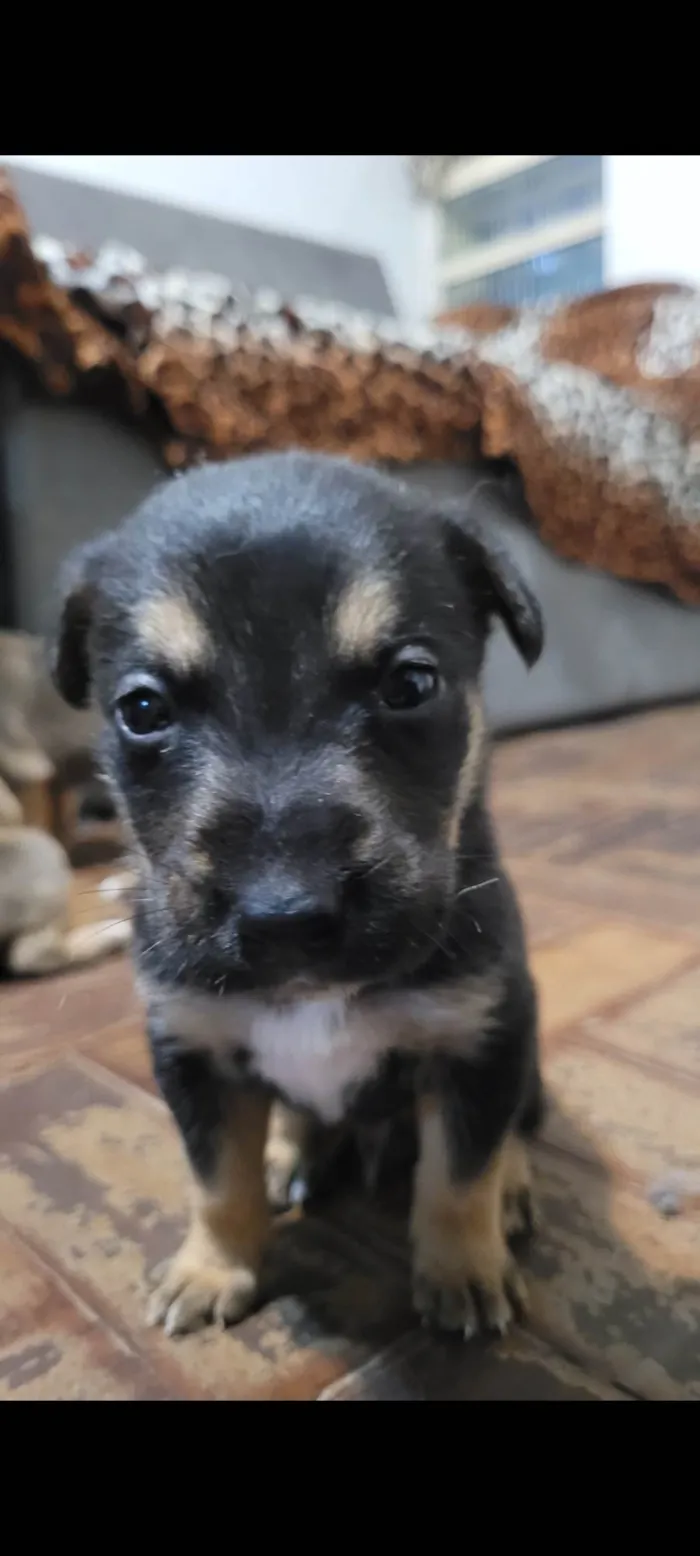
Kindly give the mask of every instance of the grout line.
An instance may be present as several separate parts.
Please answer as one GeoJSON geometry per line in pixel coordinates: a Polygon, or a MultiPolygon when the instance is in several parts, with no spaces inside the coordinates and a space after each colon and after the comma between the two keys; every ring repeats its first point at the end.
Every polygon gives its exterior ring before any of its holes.
{"type": "MultiPolygon", "coordinates": [[[[155,1381],[171,1392],[174,1400],[189,1398],[192,1390],[188,1379],[180,1370],[175,1359],[173,1367],[167,1354],[155,1356],[146,1346],[105,1296],[89,1282],[55,1263],[49,1252],[37,1243],[32,1233],[9,1222],[0,1210],[0,1227],[14,1245],[27,1251],[46,1276],[85,1317],[89,1317],[93,1324],[106,1330],[115,1343],[143,1366],[145,1378],[155,1381]]],[[[208,1390],[198,1390],[198,1399],[207,1400],[213,1398],[208,1390]]]]}
{"type": "Polygon", "coordinates": [[[654,980],[642,983],[595,1006],[575,1017],[549,1027],[541,1039],[543,1051],[546,1055],[548,1045],[553,1039],[556,1050],[560,1047],[562,1040],[575,1035],[584,1021],[592,1019],[614,1019],[623,1014],[646,996],[664,989],[679,977],[700,965],[700,944],[682,960],[675,967],[654,980]]]}
{"type": "Polygon", "coordinates": [[[120,1072],[113,1070],[85,1053],[79,1047],[68,1051],[66,1056],[75,1067],[97,1082],[117,1091],[123,1091],[126,1095],[136,1101],[145,1102],[160,1116],[171,1116],[163,1099],[140,1085],[120,1072]]]}
{"type": "Polygon", "coordinates": [[[681,1067],[675,1068],[651,1057],[634,1051],[618,1048],[613,1042],[592,1034],[581,1035],[572,1033],[563,1044],[558,1044],[556,1050],[569,1052],[573,1049],[584,1051],[591,1049],[603,1056],[619,1061],[626,1068],[640,1071],[653,1079],[661,1079],[676,1089],[700,1092],[700,1078],[692,1072],[681,1067]],[[677,1081],[681,1084],[673,1086],[677,1081]]]}

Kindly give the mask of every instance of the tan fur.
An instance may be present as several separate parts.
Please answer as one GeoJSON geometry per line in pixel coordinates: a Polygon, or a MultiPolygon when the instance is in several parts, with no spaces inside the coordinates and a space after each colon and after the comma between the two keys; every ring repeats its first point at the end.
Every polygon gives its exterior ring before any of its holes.
{"type": "Polygon", "coordinates": [[[209,1186],[192,1179],[190,1228],[182,1246],[168,1268],[149,1305],[149,1322],[164,1325],[168,1334],[189,1332],[213,1319],[223,1324],[239,1320],[255,1301],[260,1264],[269,1229],[269,1217],[264,1178],[264,1154],[270,1106],[268,1099],[255,1092],[241,1093],[234,1102],[215,1180],[209,1186]]]}
{"type": "Polygon", "coordinates": [[[46,784],[66,761],[79,758],[91,767],[91,751],[102,720],[95,709],[77,710],[68,707],[52,684],[47,665],[45,647],[42,638],[19,631],[0,631],[0,772],[15,785],[46,784]]]}
{"type": "Polygon", "coordinates": [[[528,1147],[521,1137],[512,1134],[506,1142],[503,1190],[503,1209],[504,1231],[507,1238],[532,1233],[539,1224],[533,1199],[532,1176],[528,1147]]]}
{"type": "Polygon", "coordinates": [[[188,864],[193,874],[200,878],[207,876],[213,871],[213,862],[211,858],[201,850],[194,849],[190,851],[188,858],[188,864]]]}
{"type": "Polygon", "coordinates": [[[503,1216],[503,1197],[510,1143],[499,1148],[478,1180],[467,1184],[455,1183],[451,1174],[442,1113],[437,1101],[429,1097],[422,1101],[419,1112],[420,1152],[415,1182],[411,1229],[414,1252],[414,1289],[419,1295],[419,1306],[426,1297],[458,1312],[463,1301],[466,1315],[464,1326],[469,1333],[469,1293],[476,1289],[489,1325],[504,1332],[513,1316],[509,1294],[516,1292],[518,1303],[524,1305],[522,1283],[516,1271],[506,1241],[503,1216]]]}
{"type": "Polygon", "coordinates": [[[87,965],[114,951],[127,949],[131,939],[131,926],[127,920],[105,920],[93,925],[67,929],[62,919],[51,925],[17,937],[10,946],[7,957],[8,969],[17,976],[51,974],[68,968],[87,965]]]}
{"type": "Polygon", "coordinates": [[[140,640],[146,651],[178,673],[186,674],[208,668],[214,657],[214,647],[204,624],[184,596],[157,595],[141,603],[136,610],[135,625],[140,640]]]}
{"type": "Polygon", "coordinates": [[[504,1195],[516,1195],[531,1188],[531,1172],[528,1151],[525,1141],[517,1135],[510,1135],[506,1141],[503,1152],[504,1158],[504,1195]]]}
{"type": "Polygon", "coordinates": [[[425,863],[423,850],[400,825],[392,825],[387,810],[386,801],[378,785],[374,785],[365,773],[358,771],[350,775],[347,791],[350,800],[358,814],[362,815],[365,825],[362,833],[355,844],[354,855],[356,863],[371,870],[381,862],[386,863],[400,880],[404,889],[409,889],[421,883],[425,863]]]}
{"type": "Polygon", "coordinates": [[[73,930],[69,929],[69,903],[72,879],[68,858],[60,843],[42,830],[22,825],[0,825],[0,941],[7,947],[5,955],[8,970],[18,976],[48,974],[70,966],[91,963],[113,950],[126,948],[130,939],[130,925],[127,919],[110,920],[73,930]]]}
{"type": "Polygon", "coordinates": [[[290,1185],[303,1160],[309,1128],[307,1117],[281,1103],[277,1103],[272,1108],[265,1152],[265,1171],[268,1199],[272,1208],[283,1208],[287,1205],[290,1185]]]}
{"type": "MultiPolygon", "coordinates": [[[[292,1023],[302,1006],[302,1027],[297,1039],[313,1026],[314,1005],[346,1003],[342,1021],[338,1015],[321,1046],[312,1045],[306,1056],[310,1079],[318,1075],[321,1059],[330,1070],[337,1055],[350,1056],[355,1067],[354,1084],[369,1078],[381,1056],[393,1048],[423,1053],[433,1034],[439,1031],[441,1047],[463,1057],[477,1053],[490,1031],[493,1013],[503,993],[501,969],[495,968],[481,974],[452,981],[448,985],[425,989],[393,990],[364,999],[356,999],[357,989],[280,989],[274,1002],[251,995],[218,995],[195,991],[167,991],[141,974],[136,977],[140,995],[177,1035],[184,1046],[217,1054],[230,1052],[231,1045],[255,1049],[255,1026],[260,1017],[274,1009],[288,1007],[292,1023]]],[[[296,1048],[298,1062],[304,1057],[296,1048]]]]}
{"type": "Polygon", "coordinates": [[[390,580],[378,574],[369,574],[352,581],[340,597],[332,624],[332,635],[335,649],[343,659],[368,659],[378,650],[395,625],[398,616],[399,606],[390,580]]]}
{"type": "Polygon", "coordinates": [[[125,868],[106,877],[100,882],[98,889],[101,896],[109,900],[128,901],[138,884],[138,875],[134,869],[125,868]]]}
{"type": "Polygon", "coordinates": [[[462,822],[466,808],[476,790],[482,774],[486,748],[487,728],[481,695],[474,687],[467,690],[467,703],[469,718],[469,734],[467,750],[460,771],[454,801],[449,813],[447,823],[447,841],[451,851],[456,851],[459,846],[462,822]]]}

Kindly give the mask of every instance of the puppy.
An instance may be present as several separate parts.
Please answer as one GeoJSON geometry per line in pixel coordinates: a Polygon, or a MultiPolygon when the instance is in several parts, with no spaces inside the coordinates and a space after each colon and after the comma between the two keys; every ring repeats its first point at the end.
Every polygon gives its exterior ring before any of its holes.
{"type": "Polygon", "coordinates": [[[272,1141],[286,1149],[291,1172],[301,1140],[300,1115],[333,1130],[346,1118],[389,1122],[411,1086],[420,1142],[411,1219],[414,1306],[426,1321],[471,1335],[478,1326],[505,1331],[524,1294],[507,1239],[530,1192],[524,1140],[538,1122],[541,1103],[534,996],[518,908],[498,854],[485,800],[487,749],[479,684],[489,623],[498,614],[528,665],[541,653],[542,627],[538,606],[519,576],[472,523],[374,472],[326,457],[282,453],[200,469],[159,489],[119,530],[78,553],[69,564],[54,663],[57,686],[72,706],[84,706],[93,683],[106,721],[100,756],[133,837],[138,874],[134,932],[138,984],[146,1005],[155,1076],[182,1136],[191,1174],[191,1222],[186,1238],[153,1299],[149,1316],[172,1334],[239,1319],[255,1301],[269,1221],[264,1166],[271,1103],[282,1101],[272,1141]]]}
{"type": "Polygon", "coordinates": [[[24,825],[21,806],[15,795],[0,777],[0,946],[3,969],[16,976],[37,976],[87,964],[129,944],[131,927],[126,919],[112,919],[88,926],[72,928],[68,925],[72,874],[67,853],[56,839],[40,829],[24,825]]]}

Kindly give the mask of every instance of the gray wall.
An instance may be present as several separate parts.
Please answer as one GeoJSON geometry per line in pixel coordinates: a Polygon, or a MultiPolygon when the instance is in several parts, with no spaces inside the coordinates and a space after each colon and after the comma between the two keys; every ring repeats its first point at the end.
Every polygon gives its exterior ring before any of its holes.
{"type": "Polygon", "coordinates": [[[59,239],[89,250],[115,239],[138,250],[156,268],[182,267],[218,273],[251,289],[272,288],[289,300],[301,295],[358,309],[393,315],[394,307],[379,261],[369,255],[256,228],[171,205],[10,165],[11,175],[35,233],[59,239]]]}
{"type": "Polygon", "coordinates": [[[70,549],[119,521],[164,475],[154,450],[144,441],[100,412],[59,402],[46,402],[13,395],[5,415],[4,448],[6,491],[11,518],[9,542],[11,547],[15,618],[12,624],[32,632],[44,632],[52,620],[58,570],[70,549]]]}

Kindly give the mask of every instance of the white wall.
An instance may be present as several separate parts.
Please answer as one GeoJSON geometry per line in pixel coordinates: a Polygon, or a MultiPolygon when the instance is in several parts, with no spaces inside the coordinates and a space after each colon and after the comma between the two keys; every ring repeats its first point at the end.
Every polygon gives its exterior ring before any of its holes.
{"type": "Polygon", "coordinates": [[[244,222],[373,254],[380,260],[398,309],[417,318],[434,310],[436,299],[434,217],[428,206],[413,197],[403,159],[398,156],[201,156],[67,156],[7,155],[6,160],[128,192],[142,194],[244,222]]]}
{"type": "Polygon", "coordinates": [[[604,163],[606,217],[605,278],[609,286],[644,280],[674,280],[700,284],[700,155],[606,156],[604,163]]]}

